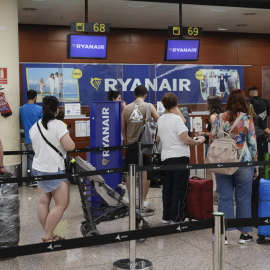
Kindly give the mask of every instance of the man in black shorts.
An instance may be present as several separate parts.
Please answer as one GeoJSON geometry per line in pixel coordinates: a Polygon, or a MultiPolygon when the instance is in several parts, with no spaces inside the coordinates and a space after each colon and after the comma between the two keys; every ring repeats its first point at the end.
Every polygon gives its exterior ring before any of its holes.
{"type": "MultiPolygon", "coordinates": [[[[130,104],[126,106],[122,112],[122,133],[125,144],[129,146],[126,151],[125,162],[126,167],[130,164],[138,164],[138,139],[142,128],[146,121],[146,111],[147,103],[144,101],[147,95],[147,90],[144,84],[136,87],[134,94],[136,100],[130,104]]],[[[143,173],[143,193],[144,207],[147,207],[148,204],[146,198],[149,188],[150,182],[147,178],[147,173],[145,170],[143,173]]],[[[150,112],[150,119],[154,119],[156,122],[159,118],[159,115],[156,110],[154,106],[150,104],[151,107],[150,112]]],[[[150,156],[144,155],[143,162],[144,165],[148,165],[150,160],[150,156]]],[[[129,177],[127,173],[127,186],[129,189],[129,177]]]]}

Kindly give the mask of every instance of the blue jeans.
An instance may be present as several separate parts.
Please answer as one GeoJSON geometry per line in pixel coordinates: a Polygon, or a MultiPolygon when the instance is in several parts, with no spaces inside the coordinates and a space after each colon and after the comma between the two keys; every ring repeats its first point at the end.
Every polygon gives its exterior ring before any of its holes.
{"type": "MultiPolygon", "coordinates": [[[[251,198],[253,177],[254,171],[254,167],[241,167],[232,175],[226,175],[215,173],[216,176],[217,188],[219,194],[218,205],[218,211],[224,213],[226,218],[231,219],[235,219],[234,210],[234,201],[233,199],[235,191],[236,215],[237,218],[252,218],[251,205],[251,198]]],[[[252,232],[254,228],[250,227],[239,227],[235,228],[242,232],[252,232]]],[[[234,228],[230,228],[226,230],[234,230],[234,228]]]]}
{"type": "MultiPolygon", "coordinates": [[[[28,154],[27,157],[28,162],[28,166],[30,170],[30,176],[34,176],[32,168],[33,158],[34,158],[34,154],[28,154]]],[[[33,151],[32,144],[26,144],[26,147],[28,151],[33,151]]]]}

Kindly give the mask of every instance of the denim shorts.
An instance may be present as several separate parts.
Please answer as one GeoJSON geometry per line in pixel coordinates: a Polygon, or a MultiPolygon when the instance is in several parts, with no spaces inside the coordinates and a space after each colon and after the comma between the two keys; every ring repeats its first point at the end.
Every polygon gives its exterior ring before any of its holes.
{"type": "MultiPolygon", "coordinates": [[[[64,179],[49,180],[41,181],[37,181],[38,187],[43,188],[43,189],[45,193],[49,193],[55,190],[60,187],[62,181],[64,181],[69,184],[70,183],[67,178],[62,178],[64,179]]],[[[43,172],[33,169],[33,172],[34,176],[43,176],[59,174],[65,174],[66,172],[64,169],[63,171],[59,168],[58,167],[58,172],[43,172]]]]}

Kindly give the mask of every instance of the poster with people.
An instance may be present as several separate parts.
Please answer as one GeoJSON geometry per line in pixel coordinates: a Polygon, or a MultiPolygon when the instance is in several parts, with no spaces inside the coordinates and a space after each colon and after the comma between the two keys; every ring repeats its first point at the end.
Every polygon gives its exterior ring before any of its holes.
{"type": "Polygon", "coordinates": [[[79,102],[80,100],[79,90],[77,82],[77,79],[72,76],[74,69],[66,67],[63,72],[62,66],[56,67],[59,65],[41,64],[43,65],[30,66],[25,69],[25,81],[27,85],[27,90],[33,89],[37,91],[37,103],[41,103],[44,96],[54,96],[58,98],[62,102],[79,102]]]}
{"type": "Polygon", "coordinates": [[[240,79],[239,74],[237,69],[212,68],[210,69],[201,69],[202,75],[203,73],[202,78],[200,81],[200,85],[201,93],[203,100],[207,100],[208,95],[216,95],[220,97],[223,100],[224,104],[227,100],[229,93],[234,89],[242,88],[240,86],[240,79]]]}

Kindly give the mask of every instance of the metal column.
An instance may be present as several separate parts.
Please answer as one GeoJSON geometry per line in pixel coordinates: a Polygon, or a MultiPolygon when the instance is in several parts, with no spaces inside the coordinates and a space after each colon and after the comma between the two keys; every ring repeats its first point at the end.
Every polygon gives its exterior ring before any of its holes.
{"type": "MultiPolygon", "coordinates": [[[[133,269],[150,270],[154,268],[152,268],[152,264],[150,261],[142,259],[136,259],[136,240],[132,240],[130,241],[129,250],[129,259],[125,259],[119,260],[113,263],[113,268],[114,270],[125,269],[133,269]]],[[[129,165],[129,227],[130,231],[132,230],[136,230],[136,169],[137,165],[129,165]]]]}
{"type": "Polygon", "coordinates": [[[225,268],[225,218],[224,213],[218,212],[214,212],[216,213],[213,213],[214,222],[213,235],[213,270],[224,270],[225,268]]]}

